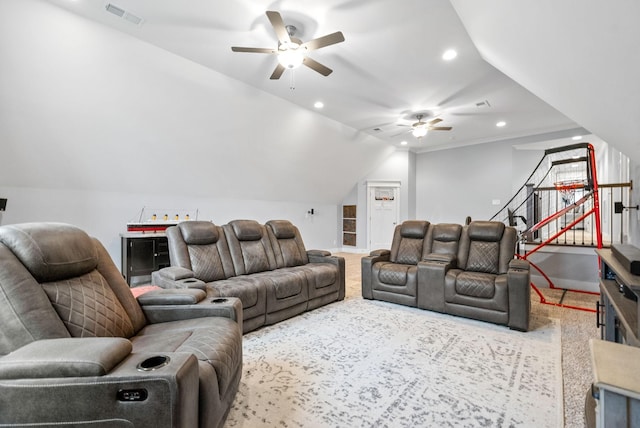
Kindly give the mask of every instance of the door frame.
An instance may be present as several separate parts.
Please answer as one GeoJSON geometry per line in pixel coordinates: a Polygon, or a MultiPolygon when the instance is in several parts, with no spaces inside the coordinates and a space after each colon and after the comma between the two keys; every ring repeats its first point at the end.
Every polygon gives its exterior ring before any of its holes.
{"type": "Polygon", "coordinates": [[[401,180],[366,180],[367,221],[366,224],[367,229],[366,240],[366,245],[368,250],[371,251],[371,219],[372,221],[371,193],[373,188],[380,187],[395,188],[396,212],[396,217],[395,222],[399,225],[400,217],[400,196],[401,180]]]}

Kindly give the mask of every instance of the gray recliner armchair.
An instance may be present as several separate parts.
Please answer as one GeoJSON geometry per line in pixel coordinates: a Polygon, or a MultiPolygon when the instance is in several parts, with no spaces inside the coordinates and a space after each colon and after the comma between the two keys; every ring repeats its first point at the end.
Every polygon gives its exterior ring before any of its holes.
{"type": "Polygon", "coordinates": [[[228,298],[226,302],[212,303],[203,290],[162,290],[146,293],[136,300],[103,246],[78,228],[61,223],[31,223],[0,227],[0,425],[6,426],[143,427],[221,427],[237,392],[242,370],[242,314],[239,299],[228,298]]]}
{"type": "Polygon", "coordinates": [[[444,284],[435,280],[426,281],[426,293],[432,297],[430,309],[504,325],[516,330],[527,331],[529,326],[530,302],[529,271],[529,263],[524,260],[514,259],[517,236],[515,229],[499,222],[483,221],[474,221],[463,228],[455,263],[444,263],[436,261],[425,261],[426,270],[441,271],[440,277],[444,277],[444,284]],[[433,296],[439,296],[440,301],[436,302],[433,296]]]}
{"type": "Polygon", "coordinates": [[[372,251],[368,257],[363,257],[361,262],[362,276],[362,293],[364,298],[380,300],[411,306],[417,306],[418,287],[418,264],[421,260],[427,240],[426,238],[430,223],[428,221],[408,220],[396,226],[390,250],[383,249],[372,251]]]}

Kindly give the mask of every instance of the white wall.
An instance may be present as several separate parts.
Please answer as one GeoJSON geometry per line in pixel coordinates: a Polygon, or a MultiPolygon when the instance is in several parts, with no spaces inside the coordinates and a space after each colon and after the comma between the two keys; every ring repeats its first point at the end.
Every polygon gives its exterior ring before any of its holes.
{"type": "Polygon", "coordinates": [[[335,247],[335,225],[337,221],[337,206],[318,203],[299,203],[233,199],[223,199],[164,194],[151,194],[74,190],[55,190],[38,188],[10,187],[0,187],[0,197],[8,199],[6,212],[1,213],[0,223],[4,225],[23,222],[52,221],[74,224],[100,240],[107,249],[116,264],[120,267],[120,234],[126,231],[126,222],[137,221],[144,206],[149,216],[149,208],[164,209],[171,215],[186,210],[193,219],[198,211],[198,220],[208,220],[220,225],[235,219],[253,219],[263,223],[272,219],[286,219],[291,221],[299,228],[307,249],[326,249],[332,251],[335,247]],[[306,214],[313,207],[315,215],[306,214]]]}
{"type": "Polygon", "coordinates": [[[416,217],[428,220],[433,223],[454,223],[463,224],[468,215],[477,220],[489,220],[512,195],[512,149],[510,144],[497,142],[460,148],[418,154],[416,162],[416,217]],[[500,201],[498,205],[493,205],[494,200],[500,201]]]}

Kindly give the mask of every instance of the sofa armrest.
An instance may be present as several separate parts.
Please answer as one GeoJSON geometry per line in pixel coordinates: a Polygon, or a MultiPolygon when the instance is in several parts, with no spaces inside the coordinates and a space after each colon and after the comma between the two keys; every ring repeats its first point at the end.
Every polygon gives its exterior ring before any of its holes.
{"type": "Polygon", "coordinates": [[[520,259],[515,259],[510,261],[507,276],[507,280],[509,304],[509,315],[508,326],[512,329],[526,331],[529,329],[529,323],[531,307],[530,266],[528,261],[520,259]]]}
{"type": "Polygon", "coordinates": [[[526,260],[520,259],[511,259],[509,263],[509,269],[522,270],[530,270],[530,262],[526,260]]]}
{"type": "MultiPolygon", "coordinates": [[[[87,426],[89,420],[97,426],[147,426],[151,423],[155,426],[172,426],[189,427],[198,425],[198,402],[197,395],[199,380],[198,360],[192,353],[161,353],[169,363],[156,370],[143,371],[139,368],[142,362],[154,362],[160,354],[153,353],[130,353],[107,374],[99,376],[85,376],[61,377],[59,371],[51,372],[52,377],[38,378],[0,379],[0,418],[1,422],[10,426],[87,426]]],[[[55,359],[61,360],[65,352],[64,347],[74,347],[75,356],[84,355],[83,348],[88,341],[98,340],[95,338],[52,339],[61,345],[45,344],[46,350],[55,350],[55,359]],[[71,342],[83,343],[77,349],[71,342]]],[[[41,356],[41,360],[51,360],[51,355],[41,356]]],[[[96,353],[95,345],[88,345],[96,353]]],[[[120,338],[99,338],[125,340],[120,338]]],[[[114,348],[123,346],[116,344],[114,348]]]]}
{"type": "Polygon", "coordinates": [[[307,250],[307,256],[310,257],[314,256],[318,256],[322,257],[331,256],[331,252],[330,252],[326,250],[307,250]]]}
{"type": "Polygon", "coordinates": [[[456,258],[447,256],[439,257],[433,256],[430,260],[418,262],[417,285],[417,304],[418,308],[431,310],[441,312],[445,312],[445,299],[444,295],[445,285],[445,278],[448,271],[456,267],[457,263],[456,258]]]}
{"type": "Polygon", "coordinates": [[[432,262],[445,263],[450,265],[450,267],[455,267],[457,264],[457,259],[456,255],[451,254],[447,254],[429,253],[423,259],[423,261],[432,262]]]}
{"type": "Polygon", "coordinates": [[[374,264],[383,261],[389,261],[390,257],[390,250],[376,250],[371,252],[369,256],[362,257],[361,262],[361,285],[363,298],[368,299],[373,299],[372,280],[373,282],[372,273],[374,264]]]}
{"type": "Polygon", "coordinates": [[[124,360],[132,351],[132,344],[128,339],[113,337],[102,337],[98,338],[65,338],[36,340],[0,358],[0,379],[49,378],[72,377],[103,376],[110,372],[113,368],[124,360]]]}
{"type": "Polygon", "coordinates": [[[205,282],[195,278],[195,273],[188,269],[176,266],[171,266],[152,272],[152,284],[167,289],[182,288],[180,289],[189,288],[193,288],[205,290],[206,286],[205,282]]]}
{"type": "Polygon", "coordinates": [[[242,330],[243,315],[242,314],[242,304],[239,298],[233,297],[207,297],[194,304],[182,304],[178,305],[164,304],[142,305],[142,309],[147,319],[151,323],[159,323],[172,321],[206,317],[226,317],[236,322],[242,330]]]}
{"type": "Polygon", "coordinates": [[[333,256],[330,252],[321,250],[311,250],[307,251],[308,259],[310,263],[326,263],[335,265],[338,269],[339,279],[338,300],[343,300],[345,296],[345,258],[338,256],[333,256]]]}
{"type": "Polygon", "coordinates": [[[200,289],[188,289],[163,289],[150,291],[139,296],[137,299],[141,306],[166,305],[193,305],[205,299],[207,295],[206,292],[200,289]]]}
{"type": "Polygon", "coordinates": [[[383,256],[389,257],[391,252],[389,249],[379,249],[371,251],[369,255],[373,257],[385,257],[383,256]]]}

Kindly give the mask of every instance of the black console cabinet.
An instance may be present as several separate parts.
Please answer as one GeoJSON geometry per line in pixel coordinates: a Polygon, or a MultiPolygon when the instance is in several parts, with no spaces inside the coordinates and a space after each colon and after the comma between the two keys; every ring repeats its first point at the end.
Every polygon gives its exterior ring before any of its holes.
{"type": "Polygon", "coordinates": [[[150,276],[152,272],[170,265],[167,239],[164,233],[127,233],[121,235],[122,259],[122,264],[121,271],[126,280],[129,285],[134,285],[150,281],[150,276]]]}
{"type": "Polygon", "coordinates": [[[601,339],[640,347],[640,341],[638,319],[639,307],[637,301],[625,295],[621,290],[623,284],[627,289],[627,293],[631,296],[636,293],[640,292],[640,276],[631,274],[613,254],[611,249],[601,249],[597,251],[601,261],[601,274],[600,283],[601,299],[598,312],[598,320],[601,331],[601,339]]]}

